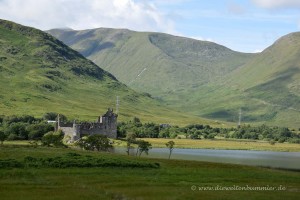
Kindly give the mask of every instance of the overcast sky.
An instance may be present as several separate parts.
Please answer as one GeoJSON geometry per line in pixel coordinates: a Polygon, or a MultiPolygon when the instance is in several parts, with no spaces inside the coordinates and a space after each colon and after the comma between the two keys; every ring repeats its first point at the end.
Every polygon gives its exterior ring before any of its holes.
{"type": "Polygon", "coordinates": [[[138,31],[146,31],[163,32],[203,40],[212,41],[226,46],[234,50],[245,52],[256,52],[261,51],[271,44],[280,37],[291,32],[299,31],[300,27],[300,0],[0,0],[0,18],[10,20],[25,25],[45,30],[53,28],[58,28],[67,27],[78,30],[103,27],[120,28],[126,28],[138,31]]]}

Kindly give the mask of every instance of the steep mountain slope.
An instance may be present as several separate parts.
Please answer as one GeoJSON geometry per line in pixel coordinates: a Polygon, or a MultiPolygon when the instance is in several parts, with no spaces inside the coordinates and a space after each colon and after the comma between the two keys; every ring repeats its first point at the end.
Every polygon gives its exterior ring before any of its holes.
{"type": "Polygon", "coordinates": [[[170,96],[170,93],[178,94],[182,91],[200,86],[220,78],[242,65],[250,59],[253,55],[235,52],[223,46],[210,42],[201,41],[159,33],[145,33],[137,32],[121,29],[109,29],[101,28],[81,31],[53,29],[48,32],[96,63],[114,75],[120,80],[129,86],[140,91],[149,93],[158,97],[170,96]]]}
{"type": "MultiPolygon", "coordinates": [[[[251,88],[255,86],[264,84],[271,81],[274,83],[278,81],[274,79],[283,78],[287,76],[290,78],[295,76],[299,76],[300,64],[300,32],[295,32],[282,37],[279,39],[272,45],[266,49],[248,63],[244,67],[239,69],[234,72],[235,80],[231,80],[232,85],[237,84],[239,88],[244,90],[251,88]],[[245,74],[248,76],[241,76],[241,74],[245,74]]],[[[293,79],[290,79],[290,81],[297,81],[295,83],[297,86],[298,81],[293,79]]],[[[295,86],[293,90],[297,89],[295,86]]],[[[299,95],[299,89],[298,92],[299,95]]]]}
{"type": "Polygon", "coordinates": [[[274,119],[288,120],[296,123],[300,121],[299,115],[300,113],[300,32],[296,32],[284,36],[279,39],[271,46],[265,50],[245,66],[237,70],[232,74],[228,84],[232,87],[238,88],[242,92],[249,98],[254,99],[262,103],[266,106],[271,106],[275,114],[274,119]]]}
{"type": "Polygon", "coordinates": [[[214,84],[208,84],[190,92],[194,94],[186,103],[189,106],[183,105],[182,109],[190,112],[195,113],[191,108],[198,108],[202,112],[201,116],[217,119],[232,121],[238,121],[238,109],[242,107],[242,121],[247,122],[258,122],[281,126],[289,126],[299,128],[300,114],[300,37],[300,32],[287,35],[276,41],[273,45],[254,57],[248,63],[228,74],[225,78],[217,80],[214,84]]]}
{"type": "Polygon", "coordinates": [[[283,37],[266,50],[259,54],[247,54],[236,52],[215,43],[200,41],[158,33],[142,33],[125,30],[99,28],[91,30],[80,31],[55,29],[48,32],[50,33],[95,62],[103,66],[110,72],[129,86],[138,90],[150,93],[157,98],[161,99],[167,104],[185,112],[214,119],[236,122],[238,118],[238,111],[242,107],[242,121],[249,123],[265,123],[274,125],[298,127],[300,105],[299,100],[300,88],[299,84],[300,46],[299,33],[294,33],[283,37]]]}
{"type": "Polygon", "coordinates": [[[4,20],[0,20],[0,112],[5,115],[16,114],[31,114],[40,116],[46,112],[56,112],[63,113],[73,118],[86,119],[90,120],[102,113],[109,107],[115,107],[116,96],[120,96],[121,103],[120,110],[120,114],[121,120],[129,120],[128,117],[137,116],[144,120],[155,121],[163,123],[176,123],[183,124],[196,121],[201,122],[201,118],[185,115],[159,106],[157,101],[153,100],[148,94],[141,94],[134,91],[118,81],[114,76],[103,70],[77,52],[71,49],[58,40],[48,34],[33,28],[23,26],[4,20]]]}

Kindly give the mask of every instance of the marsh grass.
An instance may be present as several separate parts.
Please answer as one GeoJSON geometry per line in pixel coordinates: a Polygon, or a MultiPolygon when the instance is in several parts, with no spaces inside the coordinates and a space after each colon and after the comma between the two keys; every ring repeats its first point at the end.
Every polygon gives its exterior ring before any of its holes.
{"type": "Polygon", "coordinates": [[[144,140],[149,141],[152,145],[154,147],[164,148],[167,146],[164,144],[171,140],[175,142],[175,148],[189,148],[212,149],[220,149],[243,150],[255,150],[276,151],[283,151],[300,152],[300,145],[298,144],[286,143],[276,143],[272,145],[267,141],[242,140],[232,140],[216,139],[212,140],[206,139],[199,140],[187,139],[174,139],[154,138],[144,138],[144,140]]]}

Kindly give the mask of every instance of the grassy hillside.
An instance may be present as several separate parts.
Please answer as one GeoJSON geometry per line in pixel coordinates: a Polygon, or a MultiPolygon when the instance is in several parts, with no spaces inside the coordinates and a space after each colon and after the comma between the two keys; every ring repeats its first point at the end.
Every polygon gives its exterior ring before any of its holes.
{"type": "Polygon", "coordinates": [[[300,110],[300,80],[299,82],[300,74],[300,32],[287,35],[281,38],[241,69],[237,70],[233,75],[235,78],[230,81],[230,84],[252,95],[252,96],[268,102],[274,104],[287,108],[293,108],[296,110],[300,110]],[[241,77],[241,74],[247,74],[247,77],[241,77]],[[264,95],[260,94],[264,91],[264,95]]]}
{"type": "Polygon", "coordinates": [[[160,106],[158,102],[154,100],[147,94],[138,93],[134,91],[118,81],[114,76],[98,67],[98,66],[50,35],[36,29],[19,25],[5,20],[0,20],[0,111],[2,115],[23,114],[28,114],[37,116],[41,116],[45,113],[51,111],[65,114],[71,118],[86,119],[93,120],[100,114],[104,113],[109,106],[115,108],[116,96],[120,96],[120,120],[126,120],[130,117],[137,116],[146,121],[155,121],[161,123],[174,123],[183,124],[199,122],[210,123],[198,117],[190,116],[170,110],[160,106]]]}
{"type": "Polygon", "coordinates": [[[281,38],[273,45],[260,54],[246,54],[233,51],[223,46],[214,43],[173,36],[159,33],[142,33],[126,30],[101,28],[81,31],[55,29],[49,32],[96,63],[102,66],[129,86],[137,90],[149,93],[158,99],[160,99],[168,105],[187,113],[213,119],[234,122],[238,122],[238,111],[242,107],[242,122],[251,123],[266,123],[272,125],[299,127],[300,117],[299,113],[300,107],[299,65],[300,43],[299,33],[294,33],[281,38]]]}
{"type": "Polygon", "coordinates": [[[253,100],[253,104],[262,105],[271,108],[274,114],[273,121],[281,122],[285,124],[290,122],[299,125],[300,117],[300,62],[300,32],[299,32],[286,35],[279,39],[271,46],[265,50],[246,65],[244,67],[237,70],[233,73],[228,81],[229,86],[237,89],[247,98],[253,100]]]}
{"type": "Polygon", "coordinates": [[[101,28],[81,31],[53,29],[48,32],[96,63],[114,75],[121,81],[133,88],[143,92],[147,92],[158,97],[163,97],[172,93],[180,94],[184,90],[198,87],[202,85],[220,78],[242,65],[252,57],[252,55],[235,52],[223,46],[210,42],[201,41],[159,33],[148,33],[136,32],[120,29],[109,29],[101,28]]]}

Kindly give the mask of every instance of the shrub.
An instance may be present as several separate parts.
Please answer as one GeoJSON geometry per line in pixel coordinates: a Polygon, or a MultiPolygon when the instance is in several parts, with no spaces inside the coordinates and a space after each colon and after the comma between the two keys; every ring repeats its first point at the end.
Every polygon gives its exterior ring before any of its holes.
{"type": "Polygon", "coordinates": [[[5,160],[0,160],[0,168],[19,168],[23,167],[23,164],[20,162],[14,159],[3,159],[5,160]]]}
{"type": "Polygon", "coordinates": [[[75,144],[86,150],[91,150],[91,151],[95,150],[100,151],[107,151],[112,149],[113,148],[107,136],[102,135],[98,134],[94,134],[96,135],[91,135],[87,137],[83,138],[82,138],[75,144]]]}
{"type": "Polygon", "coordinates": [[[54,146],[58,147],[65,146],[62,141],[64,135],[62,131],[60,130],[56,132],[51,131],[47,133],[43,136],[41,142],[42,140],[42,145],[47,146],[54,146]]]}
{"type": "Polygon", "coordinates": [[[14,140],[18,140],[19,139],[18,135],[17,135],[13,133],[11,135],[10,133],[7,137],[7,140],[11,141],[14,140]]]}
{"type": "Polygon", "coordinates": [[[275,145],[275,141],[274,140],[270,140],[269,142],[271,145],[275,145]]]}
{"type": "Polygon", "coordinates": [[[208,134],[207,138],[210,139],[214,139],[215,135],[216,134],[211,133],[209,134],[208,134]]]}
{"type": "Polygon", "coordinates": [[[292,138],[288,140],[288,142],[293,143],[295,143],[300,144],[300,139],[294,138],[292,138]]]}
{"type": "Polygon", "coordinates": [[[28,133],[28,139],[36,140],[40,140],[43,136],[45,134],[51,131],[54,131],[54,129],[53,125],[45,123],[40,123],[38,124],[32,124],[27,126],[26,129],[28,133]]]}
{"type": "Polygon", "coordinates": [[[27,140],[28,138],[28,132],[26,130],[26,126],[29,125],[23,122],[14,122],[10,124],[9,125],[5,130],[5,134],[8,135],[10,141],[11,140],[27,140]],[[10,138],[10,135],[14,135],[12,136],[10,138]]]}
{"type": "Polygon", "coordinates": [[[71,152],[63,156],[52,157],[44,158],[35,158],[30,156],[24,157],[24,164],[18,163],[22,165],[13,165],[12,163],[8,164],[4,162],[7,166],[15,166],[19,167],[23,166],[37,168],[43,167],[56,168],[64,168],[77,167],[81,168],[102,167],[119,167],[142,168],[160,168],[160,163],[155,163],[144,161],[130,160],[132,159],[115,158],[101,157],[83,156],[76,153],[71,152]]]}
{"type": "Polygon", "coordinates": [[[3,142],[7,137],[4,132],[0,130],[0,137],[1,144],[2,146],[3,142]]]}
{"type": "Polygon", "coordinates": [[[278,139],[279,144],[280,143],[284,143],[286,140],[287,139],[282,137],[278,139]]]}

